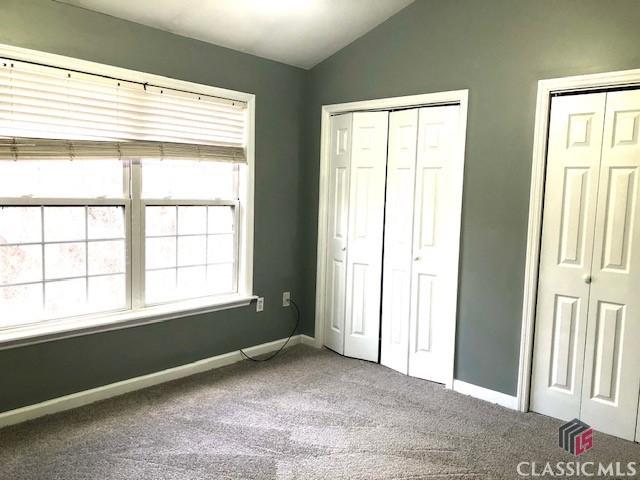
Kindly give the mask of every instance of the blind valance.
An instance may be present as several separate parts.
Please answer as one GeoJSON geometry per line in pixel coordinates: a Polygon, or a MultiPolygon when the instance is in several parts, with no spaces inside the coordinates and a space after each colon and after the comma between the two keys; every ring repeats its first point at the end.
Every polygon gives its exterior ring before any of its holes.
{"type": "Polygon", "coordinates": [[[239,162],[246,162],[246,103],[133,82],[0,58],[0,155],[0,159],[93,158],[133,157],[194,158],[239,162]]]}

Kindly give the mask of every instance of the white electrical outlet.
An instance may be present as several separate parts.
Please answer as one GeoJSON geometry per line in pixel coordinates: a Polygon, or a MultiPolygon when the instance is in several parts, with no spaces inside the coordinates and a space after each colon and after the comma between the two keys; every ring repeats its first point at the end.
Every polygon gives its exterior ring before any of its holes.
{"type": "Polygon", "coordinates": [[[282,306],[285,307],[291,306],[290,305],[290,300],[291,296],[290,292],[286,291],[284,293],[283,291],[282,302],[282,306]]]}
{"type": "Polygon", "coordinates": [[[256,306],[256,312],[262,312],[264,309],[264,297],[260,297],[257,299],[256,306]]]}

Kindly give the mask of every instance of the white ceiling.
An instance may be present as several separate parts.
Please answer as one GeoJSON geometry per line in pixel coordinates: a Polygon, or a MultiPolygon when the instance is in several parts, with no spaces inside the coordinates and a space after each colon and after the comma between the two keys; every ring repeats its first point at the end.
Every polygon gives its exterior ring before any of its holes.
{"type": "Polygon", "coordinates": [[[307,69],[312,67],[364,34],[414,1],[410,0],[57,0],[73,5],[100,12],[174,33],[307,69]]]}

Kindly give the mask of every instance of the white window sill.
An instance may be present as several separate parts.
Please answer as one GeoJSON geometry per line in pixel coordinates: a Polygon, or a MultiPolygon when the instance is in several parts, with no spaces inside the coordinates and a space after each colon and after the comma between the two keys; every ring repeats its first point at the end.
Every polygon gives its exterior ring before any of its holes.
{"type": "Polygon", "coordinates": [[[84,335],[142,325],[189,316],[233,308],[246,306],[258,297],[251,295],[230,295],[232,296],[202,298],[149,307],[135,311],[127,311],[101,315],[87,316],[45,321],[38,323],[0,329],[0,350],[13,347],[84,335]]]}

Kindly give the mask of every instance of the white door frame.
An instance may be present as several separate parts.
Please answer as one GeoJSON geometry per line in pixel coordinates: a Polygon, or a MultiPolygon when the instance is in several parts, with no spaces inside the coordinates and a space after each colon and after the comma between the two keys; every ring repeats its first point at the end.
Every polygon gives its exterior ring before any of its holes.
{"type": "Polygon", "coordinates": [[[538,271],[543,212],[543,200],[551,95],[560,92],[572,92],[587,91],[602,88],[632,86],[640,86],[640,69],[575,76],[542,80],[538,81],[530,194],[528,229],[524,287],[517,398],[518,410],[526,413],[529,409],[530,384],[533,353],[533,342],[538,279],[538,271]]]}
{"type": "MultiPolygon", "coordinates": [[[[380,99],[328,105],[323,105],[321,112],[321,141],[320,164],[317,261],[316,296],[315,339],[316,346],[320,348],[324,345],[324,319],[326,264],[324,257],[327,243],[326,228],[328,201],[329,175],[330,157],[330,117],[337,114],[361,111],[383,110],[452,104],[460,104],[460,152],[464,160],[466,138],[469,89],[380,99]]],[[[452,388],[453,382],[453,360],[450,380],[446,383],[447,388],[452,388]]],[[[459,258],[459,243],[456,248],[459,258]]],[[[451,352],[455,353],[455,343],[451,352]]]]}

